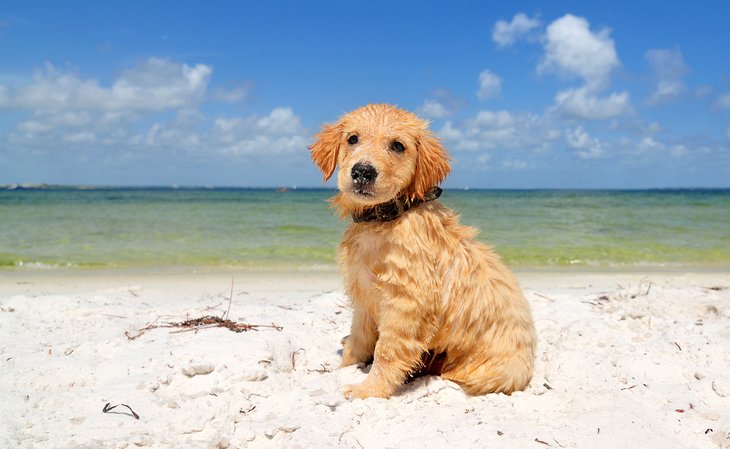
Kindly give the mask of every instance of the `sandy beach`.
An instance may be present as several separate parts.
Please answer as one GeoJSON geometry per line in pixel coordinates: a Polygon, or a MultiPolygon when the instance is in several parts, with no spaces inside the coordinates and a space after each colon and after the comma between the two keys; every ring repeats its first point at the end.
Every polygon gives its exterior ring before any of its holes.
{"type": "Polygon", "coordinates": [[[154,273],[101,270],[6,270],[0,274],[0,448],[114,448],[141,447],[240,448],[409,448],[436,447],[473,448],[707,448],[730,447],[730,275],[726,272],[650,272],[526,271],[517,273],[533,311],[539,338],[535,376],[527,390],[510,395],[467,396],[453,383],[429,376],[413,379],[393,399],[344,400],[340,386],[362,380],[366,372],[355,367],[339,368],[340,339],[347,334],[351,316],[336,272],[230,272],[221,269],[207,272],[159,271],[154,273]],[[238,333],[216,325],[196,330],[178,327],[142,328],[180,322],[208,315],[256,325],[277,325],[238,333]]]}

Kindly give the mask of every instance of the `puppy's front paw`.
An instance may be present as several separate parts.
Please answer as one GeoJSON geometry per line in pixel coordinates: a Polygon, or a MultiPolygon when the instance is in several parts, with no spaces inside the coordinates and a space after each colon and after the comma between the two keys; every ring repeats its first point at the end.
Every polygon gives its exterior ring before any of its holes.
{"type": "Polygon", "coordinates": [[[367,364],[368,358],[367,356],[363,356],[363,354],[356,354],[350,340],[348,339],[344,341],[342,359],[341,363],[341,367],[344,367],[357,364],[359,367],[363,365],[362,367],[367,364]]]}
{"type": "Polygon", "coordinates": [[[342,390],[344,396],[348,399],[352,399],[357,398],[362,399],[370,397],[377,397],[386,398],[390,396],[387,389],[374,387],[370,386],[366,380],[365,382],[358,384],[352,384],[344,386],[342,390]]]}
{"type": "Polygon", "coordinates": [[[351,354],[353,353],[346,348],[343,352],[342,360],[341,363],[341,367],[346,367],[352,365],[358,364],[360,361],[351,354]]]}

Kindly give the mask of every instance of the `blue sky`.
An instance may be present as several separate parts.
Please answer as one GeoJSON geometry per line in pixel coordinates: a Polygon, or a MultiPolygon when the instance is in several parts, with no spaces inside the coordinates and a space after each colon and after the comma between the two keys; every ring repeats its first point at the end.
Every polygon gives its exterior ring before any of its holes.
{"type": "Polygon", "coordinates": [[[321,177],[309,160],[307,146],[322,123],[335,121],[341,114],[368,103],[389,102],[428,118],[455,160],[446,187],[537,188],[730,187],[730,1],[499,2],[456,1],[268,2],[33,2],[5,0],[0,9],[0,183],[44,182],[49,183],[121,185],[321,186],[321,177]]]}

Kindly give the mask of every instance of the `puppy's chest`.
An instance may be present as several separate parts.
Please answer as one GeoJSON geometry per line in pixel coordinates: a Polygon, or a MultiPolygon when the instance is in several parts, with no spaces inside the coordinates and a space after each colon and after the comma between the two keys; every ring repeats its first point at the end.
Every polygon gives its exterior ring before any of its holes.
{"type": "Polygon", "coordinates": [[[343,256],[341,262],[346,275],[350,292],[355,300],[366,296],[374,300],[378,289],[377,286],[380,278],[387,269],[386,265],[389,256],[389,252],[393,250],[392,236],[380,230],[360,229],[356,232],[348,232],[342,245],[343,256]]]}

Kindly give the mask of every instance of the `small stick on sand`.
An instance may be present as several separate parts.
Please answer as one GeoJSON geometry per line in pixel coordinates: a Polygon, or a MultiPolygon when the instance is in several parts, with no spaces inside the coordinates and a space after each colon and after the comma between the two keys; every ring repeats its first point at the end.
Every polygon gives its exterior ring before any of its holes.
{"type": "Polygon", "coordinates": [[[127,330],[124,335],[130,340],[135,340],[141,336],[149,330],[159,328],[181,328],[175,332],[196,331],[211,327],[224,327],[234,332],[239,333],[262,328],[271,328],[280,331],[284,328],[274,323],[268,324],[252,324],[235,322],[228,319],[232,303],[234,288],[234,279],[232,276],[228,308],[222,317],[218,317],[210,315],[206,315],[198,318],[190,319],[180,322],[170,322],[162,324],[150,324],[138,330],[137,335],[131,335],[127,330]]]}
{"type": "Polygon", "coordinates": [[[180,331],[195,331],[206,328],[213,327],[224,327],[234,332],[239,333],[262,328],[271,328],[280,331],[284,328],[274,323],[268,324],[258,324],[240,323],[214,316],[207,315],[202,317],[179,322],[167,323],[158,325],[152,324],[138,330],[137,335],[132,335],[128,332],[125,332],[125,336],[130,340],[135,340],[141,336],[149,330],[159,328],[180,328],[180,331]]]}
{"type": "Polygon", "coordinates": [[[128,405],[124,404],[119,404],[112,406],[111,407],[109,402],[104,407],[102,411],[103,413],[107,413],[109,412],[120,405],[127,408],[131,413],[134,418],[138,420],[140,419],[139,415],[128,405]]]}
{"type": "Polygon", "coordinates": [[[234,279],[232,276],[231,282],[231,286],[229,300],[228,308],[224,315],[223,316],[224,319],[228,319],[230,311],[232,302],[233,294],[234,283],[234,279]]]}

